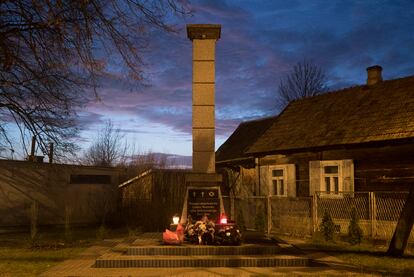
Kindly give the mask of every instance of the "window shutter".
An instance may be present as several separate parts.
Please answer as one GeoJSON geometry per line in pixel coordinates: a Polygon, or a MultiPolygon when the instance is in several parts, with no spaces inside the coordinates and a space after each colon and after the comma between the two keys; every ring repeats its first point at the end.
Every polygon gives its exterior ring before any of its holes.
{"type": "Polygon", "coordinates": [[[267,195],[270,193],[269,190],[269,185],[270,180],[269,175],[269,166],[260,166],[260,195],[267,195]]]}
{"type": "Polygon", "coordinates": [[[343,191],[348,192],[353,192],[354,190],[354,167],[353,160],[342,160],[342,171],[343,191]]]}
{"type": "Polygon", "coordinates": [[[287,191],[287,196],[290,197],[296,197],[296,175],[295,164],[288,164],[286,167],[287,191]]]}
{"type": "Polygon", "coordinates": [[[320,191],[320,185],[321,165],[320,161],[310,161],[309,164],[309,192],[310,196],[313,196],[316,191],[320,191]]]}

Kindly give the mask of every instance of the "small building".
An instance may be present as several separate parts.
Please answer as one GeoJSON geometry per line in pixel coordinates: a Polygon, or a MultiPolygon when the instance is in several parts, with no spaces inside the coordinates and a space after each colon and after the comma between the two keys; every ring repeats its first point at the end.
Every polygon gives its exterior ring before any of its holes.
{"type": "Polygon", "coordinates": [[[11,160],[0,160],[0,229],[12,227],[24,227],[29,226],[33,216],[39,225],[63,225],[68,223],[72,225],[91,225],[108,223],[116,213],[118,202],[118,185],[123,173],[121,169],[112,167],[105,167],[87,166],[11,160]]]}
{"type": "Polygon", "coordinates": [[[319,191],[327,192],[331,195],[338,195],[342,192],[373,191],[408,191],[410,186],[414,185],[414,76],[382,81],[381,66],[368,67],[367,84],[347,88],[291,102],[278,116],[241,123],[234,132],[216,152],[216,168],[225,174],[227,186],[239,192],[247,186],[253,187],[247,190],[254,195],[275,195],[283,197],[301,197],[310,196],[319,191]],[[242,181],[239,176],[249,176],[249,182],[242,181]]]}

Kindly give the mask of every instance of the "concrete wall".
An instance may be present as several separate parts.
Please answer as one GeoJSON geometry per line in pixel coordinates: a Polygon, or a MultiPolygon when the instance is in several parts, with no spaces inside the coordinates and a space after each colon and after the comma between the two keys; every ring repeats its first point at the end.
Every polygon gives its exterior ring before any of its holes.
{"type": "Polygon", "coordinates": [[[118,192],[117,187],[119,183],[120,170],[115,168],[95,167],[68,165],[37,163],[25,161],[18,161],[0,160],[0,227],[9,226],[24,226],[30,224],[30,209],[34,201],[38,203],[38,225],[59,224],[64,224],[66,215],[72,224],[98,224],[117,210],[118,192]]]}

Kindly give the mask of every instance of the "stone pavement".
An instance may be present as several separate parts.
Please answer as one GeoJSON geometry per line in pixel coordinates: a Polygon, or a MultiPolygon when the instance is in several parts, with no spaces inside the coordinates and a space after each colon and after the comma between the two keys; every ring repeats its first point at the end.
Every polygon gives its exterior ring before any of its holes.
{"type": "MultiPolygon", "coordinates": [[[[308,267],[256,267],[234,268],[219,267],[215,268],[117,268],[94,268],[95,259],[104,254],[113,251],[122,251],[122,239],[116,240],[105,240],[99,245],[93,246],[87,249],[76,258],[65,261],[50,269],[46,272],[40,275],[44,277],[79,276],[118,276],[116,277],[125,276],[380,276],[378,275],[362,273],[356,268],[345,265],[339,260],[322,252],[316,252],[306,253],[315,261],[314,266],[308,267]]],[[[144,242],[147,240],[152,241],[161,235],[158,233],[145,233],[138,238],[144,242]]]]}

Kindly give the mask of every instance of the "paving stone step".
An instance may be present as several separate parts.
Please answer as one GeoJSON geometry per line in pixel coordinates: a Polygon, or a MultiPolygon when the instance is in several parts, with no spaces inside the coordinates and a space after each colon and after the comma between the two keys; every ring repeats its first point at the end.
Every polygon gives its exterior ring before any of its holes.
{"type": "Polygon", "coordinates": [[[224,256],[143,256],[121,255],[117,253],[110,253],[102,256],[96,260],[95,265],[96,268],[120,268],[141,267],[150,268],[157,267],[161,268],[184,267],[305,267],[310,265],[310,260],[307,258],[302,256],[284,255],[263,255],[259,256],[251,255],[252,256],[244,255],[236,256],[232,255],[228,256],[222,255],[224,256]]]}
{"type": "Polygon", "coordinates": [[[135,246],[127,247],[126,251],[126,255],[172,255],[176,256],[199,255],[199,256],[204,255],[262,255],[285,254],[292,254],[298,252],[292,247],[287,248],[285,247],[281,247],[277,244],[272,244],[258,245],[252,244],[248,245],[244,244],[240,246],[211,246],[193,245],[171,246],[135,246]]]}

